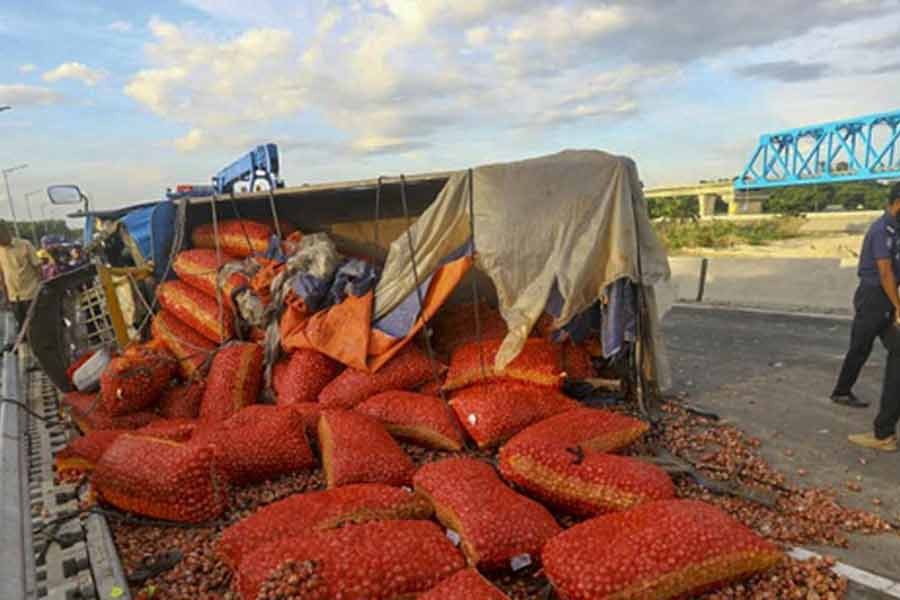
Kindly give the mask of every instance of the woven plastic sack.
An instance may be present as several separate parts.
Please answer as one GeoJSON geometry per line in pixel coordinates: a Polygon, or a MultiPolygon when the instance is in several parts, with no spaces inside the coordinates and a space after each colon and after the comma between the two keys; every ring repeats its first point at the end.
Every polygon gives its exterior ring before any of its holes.
{"type": "Polygon", "coordinates": [[[103,454],[121,434],[128,432],[125,430],[100,430],[91,432],[73,439],[63,448],[57,452],[54,458],[55,470],[60,477],[75,476],[93,471],[103,454]]]}
{"type": "MultiPolygon", "coordinates": [[[[243,258],[255,254],[264,255],[268,250],[270,238],[274,235],[273,226],[246,219],[226,219],[218,222],[219,246],[221,250],[234,256],[243,258]]],[[[212,223],[195,226],[191,236],[192,243],[195,248],[216,249],[215,230],[212,223]]]]}
{"type": "Polygon", "coordinates": [[[225,511],[228,497],[228,486],[215,462],[214,449],[210,446],[191,445],[131,434],[126,434],[119,437],[106,451],[97,465],[92,480],[101,498],[119,509],[154,518],[190,523],[199,523],[217,518],[225,511]]]}
{"type": "Polygon", "coordinates": [[[74,384],[73,376],[76,371],[89,360],[95,353],[95,351],[85,351],[69,365],[66,370],[66,377],[69,382],[74,384]]]}
{"type": "Polygon", "coordinates": [[[219,349],[211,364],[201,405],[200,418],[206,423],[216,423],[224,421],[246,406],[256,403],[261,388],[263,364],[263,349],[255,343],[234,343],[219,349]]]}
{"type": "Polygon", "coordinates": [[[147,425],[136,430],[135,434],[183,443],[189,441],[198,427],[198,423],[195,419],[177,418],[169,419],[156,419],[147,425]]]}
{"type": "Polygon", "coordinates": [[[474,459],[464,458],[453,458],[427,464],[420,468],[414,478],[415,490],[431,500],[440,523],[459,534],[461,547],[471,566],[488,569],[509,569],[511,559],[528,557],[533,562],[539,561],[539,553],[545,542],[559,532],[560,528],[550,513],[540,504],[515,492],[504,484],[490,465],[474,459]]]}
{"type": "Polygon", "coordinates": [[[111,360],[101,376],[100,381],[101,402],[105,411],[110,415],[117,416],[137,412],[147,408],[155,403],[169,384],[176,370],[174,358],[169,353],[148,349],[141,349],[111,360]]]}
{"type": "Polygon", "coordinates": [[[353,600],[388,600],[414,597],[464,567],[464,559],[437,525],[429,521],[378,521],[332,529],[280,540],[259,548],[242,561],[237,574],[237,587],[244,599],[255,598],[273,588],[282,588],[290,598],[305,598],[353,600]]]}
{"type": "Polygon", "coordinates": [[[303,415],[291,410],[276,410],[263,417],[248,421],[239,414],[219,424],[201,429],[190,442],[199,445],[211,445],[215,447],[217,462],[230,482],[240,485],[263,481],[314,467],[316,463],[307,439],[303,415]]]}
{"type": "Polygon", "coordinates": [[[147,411],[141,411],[125,415],[117,416],[110,415],[103,407],[98,393],[69,392],[63,397],[62,405],[67,408],[73,421],[81,432],[86,433],[102,430],[134,430],[146,425],[158,417],[154,413],[147,411]]]}
{"type": "Polygon", "coordinates": [[[562,600],[601,600],[605,598],[655,600],[697,596],[726,582],[745,578],[768,569],[780,561],[783,555],[780,550],[714,506],[694,500],[670,500],[646,504],[625,512],[598,517],[575,526],[549,541],[543,551],[544,570],[562,600]]]}
{"type": "Polygon", "coordinates": [[[475,441],[479,448],[489,448],[500,444],[530,425],[552,416],[577,408],[579,404],[557,390],[551,388],[514,381],[491,382],[472,386],[455,393],[450,401],[450,405],[470,437],[475,441]]]}
{"type": "Polygon", "coordinates": [[[417,600],[509,600],[509,597],[494,586],[483,577],[475,569],[469,568],[460,571],[451,577],[440,583],[429,591],[417,597],[417,600]]]}
{"type": "Polygon", "coordinates": [[[546,419],[528,427],[511,439],[501,450],[501,457],[512,450],[520,453],[539,450],[546,447],[557,448],[568,448],[577,447],[586,452],[612,452],[625,448],[643,436],[649,429],[649,424],[630,416],[606,410],[580,407],[546,419]]]}
{"type": "Polygon", "coordinates": [[[172,419],[178,418],[189,419],[195,419],[199,416],[201,404],[206,384],[204,380],[197,378],[167,388],[163,393],[158,405],[158,412],[162,417],[172,419]]]}
{"type": "Polygon", "coordinates": [[[409,344],[374,374],[350,368],[345,370],[323,389],[319,396],[319,402],[326,408],[334,408],[351,409],[373,395],[390,390],[410,390],[434,377],[429,358],[413,344],[409,344]]]}
{"type": "Polygon", "coordinates": [[[364,415],[347,411],[325,411],[319,419],[318,432],[321,455],[328,488],[355,483],[380,483],[399,486],[409,484],[414,471],[414,466],[411,460],[379,422],[364,415]]]}
{"type": "Polygon", "coordinates": [[[356,411],[369,416],[381,422],[392,435],[427,447],[452,451],[459,451],[465,443],[454,412],[444,401],[437,397],[402,391],[390,391],[375,395],[356,407],[356,411]]]}
{"type": "Polygon", "coordinates": [[[216,251],[211,249],[193,249],[183,251],[177,254],[171,266],[177,275],[179,280],[197,289],[206,295],[215,298],[218,289],[223,300],[230,308],[234,309],[233,296],[242,289],[249,289],[250,280],[246,275],[240,272],[234,272],[222,277],[220,286],[219,270],[223,265],[240,259],[223,252],[220,261],[217,257],[216,251]]]}
{"type": "Polygon", "coordinates": [[[216,547],[217,554],[233,569],[241,563],[242,559],[260,546],[285,538],[294,538],[313,531],[337,528],[347,524],[381,520],[403,520],[428,519],[432,514],[432,508],[428,502],[418,495],[400,488],[377,484],[359,484],[340,487],[335,489],[297,494],[271,504],[224,530],[216,547]]]}
{"type": "Polygon", "coordinates": [[[531,338],[526,341],[519,355],[500,374],[494,371],[495,356],[503,340],[490,340],[466,344],[457,349],[453,354],[444,387],[445,391],[460,389],[475,383],[505,379],[518,380],[537,385],[557,388],[561,386],[563,378],[562,370],[559,364],[559,350],[551,342],[537,338],[531,338]]]}
{"type": "Polygon", "coordinates": [[[594,516],[610,512],[625,510],[652,501],[670,499],[675,496],[675,488],[669,476],[659,467],[636,458],[598,453],[585,454],[579,448],[545,448],[538,452],[517,453],[513,451],[505,453],[500,463],[500,470],[504,478],[528,492],[534,498],[572,514],[580,516],[594,516]]]}
{"type": "Polygon", "coordinates": [[[178,362],[178,369],[180,376],[184,379],[189,379],[200,374],[203,367],[216,348],[216,344],[199,334],[189,325],[181,321],[172,313],[162,309],[153,319],[151,327],[153,338],[160,341],[175,357],[178,362]]]}
{"type": "Polygon", "coordinates": [[[234,312],[226,303],[222,302],[221,311],[216,298],[206,294],[184,282],[173,280],[164,282],[157,287],[157,298],[161,306],[206,339],[216,344],[229,340],[235,336],[234,312]]]}
{"type": "Polygon", "coordinates": [[[285,405],[304,402],[316,402],[320,393],[343,369],[342,365],[325,355],[310,349],[297,349],[285,360],[280,361],[273,367],[272,378],[272,385],[279,405],[285,405]]]}

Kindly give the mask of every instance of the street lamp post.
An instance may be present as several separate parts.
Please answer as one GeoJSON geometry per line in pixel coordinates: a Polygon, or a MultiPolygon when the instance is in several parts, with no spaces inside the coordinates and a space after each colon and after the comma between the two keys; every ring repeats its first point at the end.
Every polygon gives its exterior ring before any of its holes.
{"type": "Polygon", "coordinates": [[[33,215],[29,198],[31,196],[45,193],[45,190],[33,190],[35,191],[28,192],[24,195],[26,204],[26,207],[31,225],[33,240],[36,248],[38,245],[38,239],[36,225],[33,215]]]}
{"type": "Polygon", "coordinates": [[[1,170],[3,177],[8,201],[16,237],[20,236],[15,211],[13,199],[8,181],[8,174],[15,171],[27,168],[28,164],[23,164],[1,170]]]}

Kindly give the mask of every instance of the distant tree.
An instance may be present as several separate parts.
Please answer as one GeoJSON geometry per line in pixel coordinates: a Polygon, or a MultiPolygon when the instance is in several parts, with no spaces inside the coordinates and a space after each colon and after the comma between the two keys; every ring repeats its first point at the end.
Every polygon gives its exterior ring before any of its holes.
{"type": "Polygon", "coordinates": [[[831,205],[839,205],[846,210],[868,209],[873,210],[882,208],[887,200],[888,186],[875,182],[847,182],[843,183],[794,186],[773,189],[768,200],[764,204],[764,212],[792,215],[821,211],[831,205]]]}
{"type": "Polygon", "coordinates": [[[689,219],[691,220],[699,218],[699,201],[697,197],[691,196],[682,196],[684,197],[666,198],[647,198],[648,210],[651,218],[679,219],[680,220],[689,219]]]}

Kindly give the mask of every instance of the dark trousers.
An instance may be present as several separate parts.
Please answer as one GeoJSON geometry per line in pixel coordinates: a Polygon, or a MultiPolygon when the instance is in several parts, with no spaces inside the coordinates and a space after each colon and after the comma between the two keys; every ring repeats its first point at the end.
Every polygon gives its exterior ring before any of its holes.
{"type": "Polygon", "coordinates": [[[20,332],[27,316],[27,313],[31,302],[28,300],[24,301],[19,301],[11,302],[11,305],[17,327],[17,333],[20,332]]]}
{"type": "Polygon", "coordinates": [[[850,347],[845,358],[834,392],[841,395],[848,394],[857,380],[860,372],[871,353],[875,339],[880,337],[888,353],[879,411],[874,424],[876,437],[881,439],[894,435],[897,423],[900,418],[900,333],[894,324],[893,313],[893,306],[881,287],[862,284],[857,290],[854,297],[854,317],[851,333],[850,347]]]}

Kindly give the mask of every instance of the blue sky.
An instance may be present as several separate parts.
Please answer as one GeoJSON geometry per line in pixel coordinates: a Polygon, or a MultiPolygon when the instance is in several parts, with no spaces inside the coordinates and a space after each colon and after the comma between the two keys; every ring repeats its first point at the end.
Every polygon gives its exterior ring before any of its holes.
{"type": "MultiPolygon", "coordinates": [[[[737,174],[760,133],[783,127],[900,108],[900,2],[896,0],[783,0],[776,2],[669,0],[393,0],[221,1],[205,0],[130,2],[7,0],[0,7],[0,103],[15,107],[0,114],[0,168],[28,162],[29,168],[9,175],[19,213],[24,214],[24,193],[58,182],[79,183],[101,208],[158,198],[168,185],[206,182],[214,172],[257,143],[275,141],[282,149],[283,176],[288,184],[456,168],[537,155],[571,147],[590,147],[633,156],[647,184],[679,183],[737,174]]],[[[3,200],[0,217],[9,215],[3,200]]]]}

